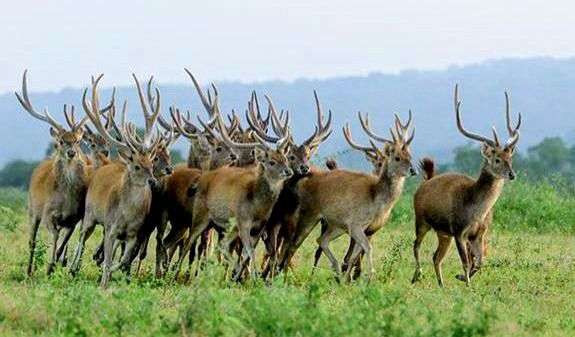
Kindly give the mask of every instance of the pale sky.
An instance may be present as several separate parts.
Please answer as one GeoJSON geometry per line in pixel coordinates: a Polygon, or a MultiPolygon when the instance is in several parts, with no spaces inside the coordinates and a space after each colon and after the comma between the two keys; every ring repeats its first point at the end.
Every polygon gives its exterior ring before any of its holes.
{"type": "Polygon", "coordinates": [[[575,55],[575,1],[488,0],[476,1],[433,0],[385,1],[294,0],[284,1],[259,0],[251,1],[108,1],[2,1],[0,45],[0,92],[12,91],[18,87],[22,71],[26,68],[30,69],[31,90],[55,90],[65,87],[84,87],[89,80],[89,75],[104,72],[107,85],[131,84],[130,72],[135,72],[143,77],[153,73],[159,83],[188,83],[182,67],[189,67],[205,83],[209,80],[233,80],[248,81],[274,79],[316,78],[364,74],[376,71],[395,72],[405,69],[441,69],[453,64],[468,64],[494,58],[544,56],[566,57],[575,55]]]}

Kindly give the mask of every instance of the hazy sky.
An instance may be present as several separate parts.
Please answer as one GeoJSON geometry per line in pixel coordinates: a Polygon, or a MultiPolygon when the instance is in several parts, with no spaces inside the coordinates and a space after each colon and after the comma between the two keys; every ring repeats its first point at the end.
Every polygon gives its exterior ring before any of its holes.
{"type": "Polygon", "coordinates": [[[18,88],[22,70],[27,67],[30,71],[32,90],[55,90],[66,86],[85,87],[90,74],[105,72],[108,86],[130,83],[130,73],[134,71],[143,77],[153,73],[159,82],[187,82],[182,67],[188,67],[204,81],[210,80],[237,80],[292,79],[300,77],[330,77],[339,75],[364,74],[375,71],[394,72],[404,69],[433,69],[503,57],[551,56],[563,57],[575,55],[575,1],[484,0],[480,1],[428,0],[392,1],[325,0],[252,1],[133,1],[2,1],[0,45],[0,93],[18,88]]]}

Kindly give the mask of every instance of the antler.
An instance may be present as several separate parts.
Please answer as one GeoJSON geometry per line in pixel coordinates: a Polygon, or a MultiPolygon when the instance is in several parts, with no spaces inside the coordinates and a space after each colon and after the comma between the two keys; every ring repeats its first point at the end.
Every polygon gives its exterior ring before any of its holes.
{"type": "MultiPolygon", "coordinates": [[[[91,102],[87,103],[87,94],[88,88],[84,89],[82,100],[83,107],[85,112],[100,134],[108,143],[113,144],[120,149],[126,151],[134,152],[138,151],[128,142],[125,142],[125,135],[123,131],[118,129],[116,130],[119,134],[119,139],[110,135],[108,131],[101,121],[100,116],[100,110],[98,104],[98,99],[97,86],[104,74],[100,74],[96,79],[92,81],[91,96],[91,102]]],[[[108,118],[113,118],[111,114],[108,118]]]]}
{"type": "Polygon", "coordinates": [[[511,126],[510,115],[510,107],[509,96],[507,91],[505,91],[506,107],[506,124],[509,135],[511,138],[507,141],[506,146],[508,148],[514,147],[517,142],[519,138],[519,129],[521,125],[522,119],[521,113],[518,114],[518,120],[516,126],[514,127],[511,126]]]}
{"type": "Polygon", "coordinates": [[[351,147],[355,149],[363,152],[367,155],[372,158],[377,158],[377,154],[380,152],[376,145],[370,139],[370,143],[371,147],[363,146],[355,142],[352,138],[350,128],[348,123],[347,122],[343,128],[342,128],[344,136],[346,140],[351,147]]]}
{"type": "MultiPolygon", "coordinates": [[[[285,135],[284,131],[285,132],[289,132],[289,127],[283,128],[278,127],[276,133],[280,137],[274,137],[267,135],[261,121],[257,115],[261,116],[259,112],[259,107],[257,107],[257,101],[255,101],[255,91],[254,91],[248,103],[248,109],[246,112],[246,119],[252,130],[261,138],[269,142],[276,143],[281,137],[285,135]]],[[[270,117],[275,109],[270,99],[267,95],[266,98],[271,108],[269,109],[268,118],[270,117]]],[[[276,130],[275,126],[273,130],[276,130]]]]}
{"type": "Polygon", "coordinates": [[[486,143],[493,147],[498,147],[498,139],[495,129],[493,129],[495,141],[483,136],[467,131],[462,125],[460,109],[461,103],[458,96],[458,86],[457,83],[455,87],[454,100],[454,106],[456,114],[456,118],[457,126],[460,132],[465,136],[471,139],[486,143]]]}
{"type": "Polygon", "coordinates": [[[160,93],[158,88],[155,88],[156,95],[155,99],[155,103],[150,102],[146,103],[140,84],[135,74],[132,74],[133,79],[134,78],[138,92],[138,94],[140,101],[145,120],[145,125],[144,146],[150,146],[152,142],[153,132],[153,128],[154,124],[157,119],[160,112],[160,93]],[[153,111],[151,115],[148,109],[148,103],[149,103],[149,109],[153,111]]]}
{"type": "Polygon", "coordinates": [[[27,83],[27,70],[25,70],[23,75],[22,86],[22,97],[19,93],[15,92],[15,94],[22,107],[34,117],[49,124],[53,127],[59,131],[63,131],[64,129],[49,113],[45,108],[42,114],[38,113],[33,107],[30,101],[28,96],[27,83]]]}
{"type": "Polygon", "coordinates": [[[321,106],[316,90],[314,90],[314,96],[316,105],[317,117],[317,131],[314,135],[310,140],[309,144],[314,145],[322,142],[329,137],[332,131],[331,130],[332,114],[331,110],[328,110],[328,115],[327,122],[324,126],[323,121],[324,118],[321,106]]]}
{"type": "Polygon", "coordinates": [[[361,112],[358,112],[358,117],[363,130],[364,130],[369,137],[380,142],[390,143],[391,144],[396,143],[395,135],[391,132],[393,138],[393,142],[388,139],[378,135],[373,132],[370,127],[369,119],[368,114],[366,114],[364,119],[361,112]]]}

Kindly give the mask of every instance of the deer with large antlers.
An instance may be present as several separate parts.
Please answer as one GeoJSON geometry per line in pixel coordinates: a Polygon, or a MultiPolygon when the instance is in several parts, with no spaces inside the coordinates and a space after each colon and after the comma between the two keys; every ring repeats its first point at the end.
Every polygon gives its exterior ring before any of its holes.
{"type": "MultiPolygon", "coordinates": [[[[286,156],[287,135],[278,141],[277,149],[270,148],[263,139],[253,143],[237,143],[230,138],[219,113],[217,90],[213,101],[214,111],[214,119],[222,138],[228,146],[234,149],[248,150],[254,153],[257,164],[251,167],[225,167],[204,173],[199,179],[195,196],[193,216],[190,232],[184,252],[189,251],[192,242],[212,223],[221,228],[227,229],[231,226],[230,222],[233,218],[236,223],[233,233],[228,233],[228,239],[224,241],[223,246],[229,243],[236,235],[240,238],[243,249],[242,257],[236,267],[247,264],[250,271],[249,265],[253,262],[255,244],[262,229],[269,216],[286,179],[290,178],[293,173],[289,166],[286,156]]],[[[203,127],[208,125],[200,120],[203,127]]]]}
{"type": "Polygon", "coordinates": [[[137,242],[138,234],[151,207],[152,195],[151,185],[155,183],[153,172],[153,161],[162,138],[154,134],[153,126],[159,113],[160,101],[159,90],[156,89],[156,103],[151,114],[143,98],[141,88],[138,79],[133,75],[137,88],[145,118],[145,134],[141,140],[136,133],[135,127],[131,124],[126,124],[117,137],[112,136],[104,126],[98,113],[99,109],[97,86],[102,77],[102,74],[92,83],[91,98],[91,103],[87,102],[87,88],[84,92],[83,99],[83,108],[99,133],[111,144],[116,146],[121,162],[116,162],[102,167],[95,172],[87,192],[85,212],[80,238],[71,270],[74,274],[79,270],[85,242],[92,233],[97,222],[104,225],[104,254],[103,273],[100,286],[107,287],[112,272],[120,268],[129,273],[130,265],[137,242]],[[112,260],[114,251],[120,241],[126,241],[126,247],[118,264],[112,266],[112,260]]]}
{"type": "Polygon", "coordinates": [[[69,109],[64,105],[64,112],[69,130],[57,122],[46,109],[42,114],[36,111],[29,100],[27,88],[27,71],[24,71],[22,83],[22,94],[16,93],[16,97],[24,109],[33,117],[50,125],[50,134],[54,142],[55,150],[52,157],[40,163],[32,174],[28,196],[28,213],[30,228],[29,247],[30,251],[27,272],[30,277],[33,273],[34,255],[37,234],[40,224],[47,227],[52,234],[53,242],[51,258],[48,268],[48,273],[52,272],[57,262],[64,254],[69,239],[78,221],[82,218],[84,207],[84,200],[89,173],[89,168],[85,157],[80,147],[84,132],[83,126],[87,118],[75,121],[73,106],[69,109]],[[62,242],[57,246],[62,229],[64,232],[62,242]]]}
{"type": "MultiPolygon", "coordinates": [[[[299,205],[299,201],[296,188],[299,181],[309,175],[312,171],[309,165],[309,160],[317,150],[320,144],[330,136],[331,128],[332,114],[330,110],[326,121],[316,90],[314,92],[317,120],[314,133],[299,145],[295,144],[292,138],[289,138],[287,158],[294,175],[286,181],[265,227],[266,232],[264,238],[264,242],[266,246],[266,256],[264,256],[264,278],[276,269],[279,248],[285,239],[292,233],[295,213],[299,205]]],[[[271,125],[278,137],[289,135],[289,114],[286,113],[285,122],[278,117],[274,104],[269,97],[265,96],[270,107],[271,125]]],[[[259,136],[269,141],[277,141],[278,139],[266,135],[262,126],[256,124],[257,118],[253,108],[256,104],[250,103],[247,118],[250,125],[259,136]]]]}
{"type": "MultiPolygon", "coordinates": [[[[329,260],[336,276],[340,276],[340,267],[334,255],[329,248],[329,242],[347,232],[355,243],[349,264],[354,265],[361,252],[367,256],[368,278],[373,275],[372,248],[366,230],[375,225],[385,223],[401,193],[406,176],[415,172],[411,164],[411,155],[409,147],[414,137],[414,132],[409,135],[409,123],[403,128],[396,128],[396,133],[391,130],[392,141],[380,136],[370,129],[369,120],[359,115],[361,124],[370,138],[385,143],[386,159],[379,176],[337,169],[325,172],[319,172],[301,180],[298,184],[298,194],[300,202],[296,229],[288,244],[284,245],[281,255],[280,269],[285,269],[294,253],[318,222],[323,221],[328,226],[317,242],[329,260]]],[[[347,125],[343,132],[351,141],[351,134],[347,125]]]]}
{"type": "Polygon", "coordinates": [[[484,239],[492,219],[493,208],[502,190],[505,180],[514,180],[516,175],[512,167],[512,157],[519,138],[519,128],[521,124],[521,113],[514,128],[511,124],[509,97],[505,91],[506,107],[505,116],[509,140],[502,144],[494,127],[492,139],[466,130],[462,124],[460,108],[461,104],[458,95],[458,88],[456,84],[454,96],[454,105],[458,130],[466,137],[482,144],[481,153],[483,160],[479,177],[475,179],[465,175],[454,173],[435,175],[433,161],[427,158],[422,161],[421,167],[425,174],[425,179],[416,191],[414,199],[416,238],[414,242],[413,251],[416,264],[412,282],[418,281],[421,276],[419,253],[420,244],[428,231],[433,228],[438,237],[438,246],[433,256],[434,268],[439,286],[443,286],[442,262],[454,237],[464,273],[457,278],[469,285],[470,279],[481,267],[485,244],[484,239]]]}

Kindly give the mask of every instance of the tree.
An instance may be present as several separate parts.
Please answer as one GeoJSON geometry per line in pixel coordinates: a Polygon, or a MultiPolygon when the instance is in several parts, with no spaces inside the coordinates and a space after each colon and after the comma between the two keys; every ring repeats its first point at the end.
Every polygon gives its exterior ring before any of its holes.
{"type": "Polygon", "coordinates": [[[29,184],[30,177],[34,169],[38,164],[38,162],[33,161],[15,160],[6,164],[0,171],[0,186],[5,187],[10,187],[27,188],[29,184]]]}

